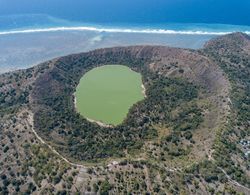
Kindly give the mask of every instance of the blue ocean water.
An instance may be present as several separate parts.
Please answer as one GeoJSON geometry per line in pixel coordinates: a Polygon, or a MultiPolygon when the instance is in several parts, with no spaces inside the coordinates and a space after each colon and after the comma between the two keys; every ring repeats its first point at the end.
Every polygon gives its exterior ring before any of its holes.
{"type": "Polygon", "coordinates": [[[250,25],[250,19],[249,15],[250,11],[250,0],[26,0],[22,1],[18,0],[0,0],[0,15],[31,14],[41,14],[41,13],[64,19],[83,22],[107,24],[110,23],[139,23],[143,24],[148,23],[148,24],[165,23],[215,23],[241,25],[250,25]]]}
{"type": "MultiPolygon", "coordinates": [[[[248,0],[165,0],[82,0],[27,0],[23,1],[17,0],[0,0],[0,32],[12,30],[24,30],[41,29],[61,27],[70,27],[66,29],[61,28],[57,30],[78,30],[72,27],[94,27],[94,30],[106,31],[119,32],[131,32],[174,33],[178,30],[178,33],[188,33],[208,32],[221,33],[225,33],[237,31],[250,32],[250,1],[248,0]]],[[[86,30],[86,28],[78,29],[79,30],[86,30]]]]}
{"type": "Polygon", "coordinates": [[[196,23],[154,23],[150,24],[146,23],[122,23],[104,24],[90,23],[75,21],[71,21],[54,17],[49,15],[43,14],[21,14],[19,15],[14,15],[0,16],[0,35],[42,32],[67,31],[93,31],[97,32],[120,33],[136,33],[167,34],[202,35],[221,35],[233,32],[238,32],[238,31],[250,34],[250,26],[223,24],[196,23]]]}
{"type": "Polygon", "coordinates": [[[0,73],[32,66],[39,63],[59,56],[106,47],[123,46],[145,44],[167,45],[169,46],[195,49],[203,47],[204,43],[218,35],[221,35],[237,31],[245,32],[250,34],[250,0],[0,0],[0,73]]]}

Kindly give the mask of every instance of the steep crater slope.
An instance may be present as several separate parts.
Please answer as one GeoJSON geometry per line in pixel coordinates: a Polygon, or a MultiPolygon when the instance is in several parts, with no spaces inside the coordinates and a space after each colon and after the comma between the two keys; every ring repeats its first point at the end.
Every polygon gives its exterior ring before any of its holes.
{"type": "Polygon", "coordinates": [[[202,158],[207,154],[214,136],[214,130],[219,124],[227,113],[227,102],[222,100],[227,98],[229,85],[220,68],[206,57],[195,51],[157,46],[136,46],[134,47],[122,47],[96,50],[91,52],[71,55],[56,59],[52,66],[35,81],[31,97],[35,128],[39,135],[54,147],[63,155],[75,161],[89,160],[94,161],[109,157],[124,157],[130,154],[138,154],[143,158],[160,158],[160,154],[165,150],[169,151],[161,157],[166,161],[172,156],[184,156],[188,158],[202,158]],[[125,121],[120,125],[112,128],[99,126],[86,120],[75,111],[74,106],[73,95],[80,78],[88,71],[95,67],[106,64],[126,64],[132,69],[142,74],[144,84],[146,88],[147,98],[136,104],[131,108],[125,121]],[[156,150],[154,156],[148,155],[147,151],[156,150]]]}
{"type": "Polygon", "coordinates": [[[240,33],[236,33],[225,36],[209,41],[201,52],[213,61],[218,63],[221,68],[224,72],[231,84],[231,90],[228,98],[230,103],[229,105],[230,113],[225,124],[218,129],[216,139],[214,143],[214,150],[213,157],[221,168],[224,168],[230,177],[249,187],[250,183],[249,157],[250,145],[244,143],[250,141],[250,38],[248,35],[240,33]]]}
{"type": "Polygon", "coordinates": [[[236,194],[240,192],[248,195],[250,191],[249,153],[250,147],[247,143],[250,139],[249,117],[250,111],[250,37],[241,33],[236,33],[219,37],[208,42],[203,49],[196,51],[154,46],[145,46],[103,49],[54,59],[29,69],[16,71],[0,75],[0,193],[5,194],[67,194],[87,193],[100,194],[215,194],[236,194]],[[104,128],[94,123],[89,123],[74,110],[73,95],[80,78],[89,70],[109,63],[119,63],[126,64],[134,70],[142,74],[147,93],[147,98],[132,107],[125,121],[120,125],[114,128],[104,128]],[[103,163],[90,165],[89,161],[103,163]]]}

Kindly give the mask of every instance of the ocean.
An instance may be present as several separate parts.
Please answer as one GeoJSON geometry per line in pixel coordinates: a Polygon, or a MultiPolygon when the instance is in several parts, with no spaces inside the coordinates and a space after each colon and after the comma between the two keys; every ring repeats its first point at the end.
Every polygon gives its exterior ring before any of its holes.
{"type": "Polygon", "coordinates": [[[35,0],[27,0],[23,1],[17,0],[0,0],[0,15],[40,14],[44,14],[71,21],[106,25],[121,24],[146,24],[150,25],[170,23],[189,23],[224,24],[243,25],[250,26],[250,19],[249,15],[250,11],[250,0],[35,0]]]}
{"type": "Polygon", "coordinates": [[[72,53],[88,51],[94,49],[104,47],[151,44],[197,49],[202,47],[206,41],[214,37],[238,31],[250,34],[250,0],[244,0],[239,1],[233,0],[155,0],[77,0],[26,0],[21,2],[18,0],[0,0],[0,72],[4,72],[21,68],[25,68],[55,57],[72,53]]]}
{"type": "Polygon", "coordinates": [[[54,17],[49,15],[43,14],[21,14],[15,15],[0,16],[0,35],[13,34],[29,33],[44,32],[67,31],[93,31],[97,32],[118,33],[126,33],[165,34],[169,34],[210,35],[222,35],[238,31],[250,34],[250,26],[243,25],[221,24],[217,23],[213,24],[207,23],[163,23],[165,24],[155,23],[150,24],[136,23],[96,23],[78,22],[54,17]]]}

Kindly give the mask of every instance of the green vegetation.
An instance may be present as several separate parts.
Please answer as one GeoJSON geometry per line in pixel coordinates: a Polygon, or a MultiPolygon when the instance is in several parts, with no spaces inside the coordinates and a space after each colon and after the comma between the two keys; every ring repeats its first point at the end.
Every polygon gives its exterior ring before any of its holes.
{"type": "Polygon", "coordinates": [[[100,186],[100,194],[103,195],[108,195],[109,193],[109,189],[110,191],[112,187],[107,180],[106,180],[102,182],[100,186]]]}
{"type": "Polygon", "coordinates": [[[196,51],[159,47],[135,47],[104,49],[84,54],[71,55],[47,62],[31,69],[4,74],[0,76],[0,170],[0,194],[79,194],[83,193],[110,194],[239,194],[248,193],[250,186],[250,179],[248,174],[250,158],[245,154],[249,149],[246,143],[250,139],[249,123],[250,103],[249,98],[250,94],[250,56],[249,52],[250,38],[244,34],[239,33],[220,37],[208,43],[204,49],[196,51]],[[125,64],[134,71],[140,73],[146,90],[146,98],[130,107],[128,114],[124,121],[118,125],[111,127],[103,127],[89,121],[76,111],[74,103],[74,93],[83,75],[87,76],[90,70],[107,64],[125,64]],[[75,166],[67,162],[53,151],[51,147],[68,160],[85,166],[75,166]],[[34,129],[45,142],[43,145],[33,132],[34,129]]]}
{"type": "Polygon", "coordinates": [[[69,167],[65,162],[61,162],[59,165],[57,161],[56,163],[56,158],[53,153],[52,153],[46,148],[41,147],[38,145],[33,145],[27,144],[26,149],[27,150],[31,150],[32,155],[34,156],[29,156],[29,160],[28,160],[23,164],[21,174],[22,175],[24,176],[28,174],[32,174],[36,185],[40,187],[41,185],[42,180],[48,177],[49,177],[49,180],[55,184],[59,183],[61,180],[63,175],[69,168],[69,167]],[[34,167],[34,172],[30,173],[31,172],[29,168],[30,167],[34,167]]]}
{"type": "Polygon", "coordinates": [[[21,81],[24,79],[28,79],[28,73],[24,74],[17,74],[9,75],[6,74],[6,78],[0,80],[0,90],[4,85],[4,90],[0,92],[0,117],[6,114],[12,113],[16,112],[14,111],[20,107],[20,106],[28,103],[28,98],[30,87],[30,86],[23,87],[21,81]],[[16,89],[15,86],[19,86],[16,89]],[[8,83],[5,82],[8,81],[8,83]]]}
{"type": "Polygon", "coordinates": [[[229,176],[244,185],[250,187],[250,179],[241,168],[244,167],[249,170],[249,157],[247,160],[237,145],[240,140],[250,136],[249,120],[250,116],[250,55],[243,48],[245,45],[244,39],[250,39],[241,34],[231,34],[229,39],[225,38],[214,40],[214,43],[209,45],[204,50],[209,57],[218,62],[223,71],[228,75],[232,88],[230,95],[231,103],[230,107],[232,108],[231,114],[228,118],[228,122],[221,127],[217,133],[216,142],[215,140],[214,147],[215,151],[214,156],[217,165],[225,170],[229,176]],[[240,158],[245,162],[240,166],[238,162],[240,158]],[[234,154],[239,159],[232,158],[234,154]]]}
{"type": "Polygon", "coordinates": [[[82,77],[78,86],[75,93],[77,110],[85,117],[93,120],[102,122],[106,124],[110,124],[115,125],[120,124],[125,118],[127,114],[130,107],[135,103],[143,99],[144,97],[142,91],[142,83],[140,74],[130,70],[128,67],[120,65],[108,65],[96,68],[88,72],[82,77]]]}
{"type": "Polygon", "coordinates": [[[142,66],[144,60],[133,59],[133,62],[124,57],[124,61],[119,64],[127,64],[134,70],[141,73],[144,85],[146,88],[146,98],[131,107],[125,121],[121,124],[112,128],[102,127],[88,121],[83,117],[79,113],[75,112],[73,94],[82,76],[81,72],[85,73],[94,68],[100,59],[114,59],[110,61],[116,62],[115,58],[123,59],[118,56],[107,56],[100,58],[91,56],[91,64],[88,60],[88,58],[82,57],[80,61],[74,61],[74,66],[69,66],[69,64],[59,60],[54,69],[49,72],[39,79],[35,85],[33,92],[33,96],[34,102],[39,102],[39,104],[34,104],[35,116],[35,127],[44,139],[53,143],[54,147],[76,160],[94,161],[110,157],[121,157],[125,156],[125,151],[133,153],[141,148],[146,140],[154,139],[158,136],[158,132],[154,127],[155,124],[162,124],[167,126],[175,131],[191,131],[196,128],[202,121],[201,111],[194,100],[198,97],[198,90],[196,86],[186,80],[176,78],[172,79],[153,72],[145,66],[142,66]],[[183,119],[182,126],[175,125],[175,121],[179,121],[183,119]],[[59,140],[55,136],[51,137],[51,132],[58,133],[59,140]],[[177,114],[173,116],[172,112],[178,110],[177,114]],[[185,108],[182,113],[182,108],[185,108]]]}

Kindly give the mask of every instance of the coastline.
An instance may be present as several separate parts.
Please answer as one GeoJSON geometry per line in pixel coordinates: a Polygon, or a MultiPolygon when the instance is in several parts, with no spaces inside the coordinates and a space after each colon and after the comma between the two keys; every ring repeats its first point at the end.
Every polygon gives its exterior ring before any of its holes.
{"type": "MultiPolygon", "coordinates": [[[[47,25],[39,25],[40,21],[40,17],[34,21],[38,24],[36,25],[24,26],[27,24],[22,22],[23,26],[8,28],[0,28],[0,42],[2,43],[2,47],[0,47],[0,74],[19,69],[28,68],[48,60],[55,58],[59,56],[63,56],[75,53],[85,52],[96,49],[101,48],[121,46],[140,45],[159,45],[191,49],[201,49],[206,42],[215,37],[234,32],[241,32],[250,34],[250,26],[243,26],[220,24],[209,24],[189,23],[191,24],[172,23],[161,25],[144,26],[139,24],[124,25],[120,24],[111,26],[109,25],[101,25],[89,23],[80,23],[76,24],[71,21],[61,21],[55,24],[50,24],[49,18],[47,25]]],[[[19,21],[20,17],[15,20],[19,21]]]]}
{"type": "Polygon", "coordinates": [[[141,85],[142,89],[142,93],[145,99],[147,97],[146,93],[146,89],[144,85],[142,83],[141,85]]]}

